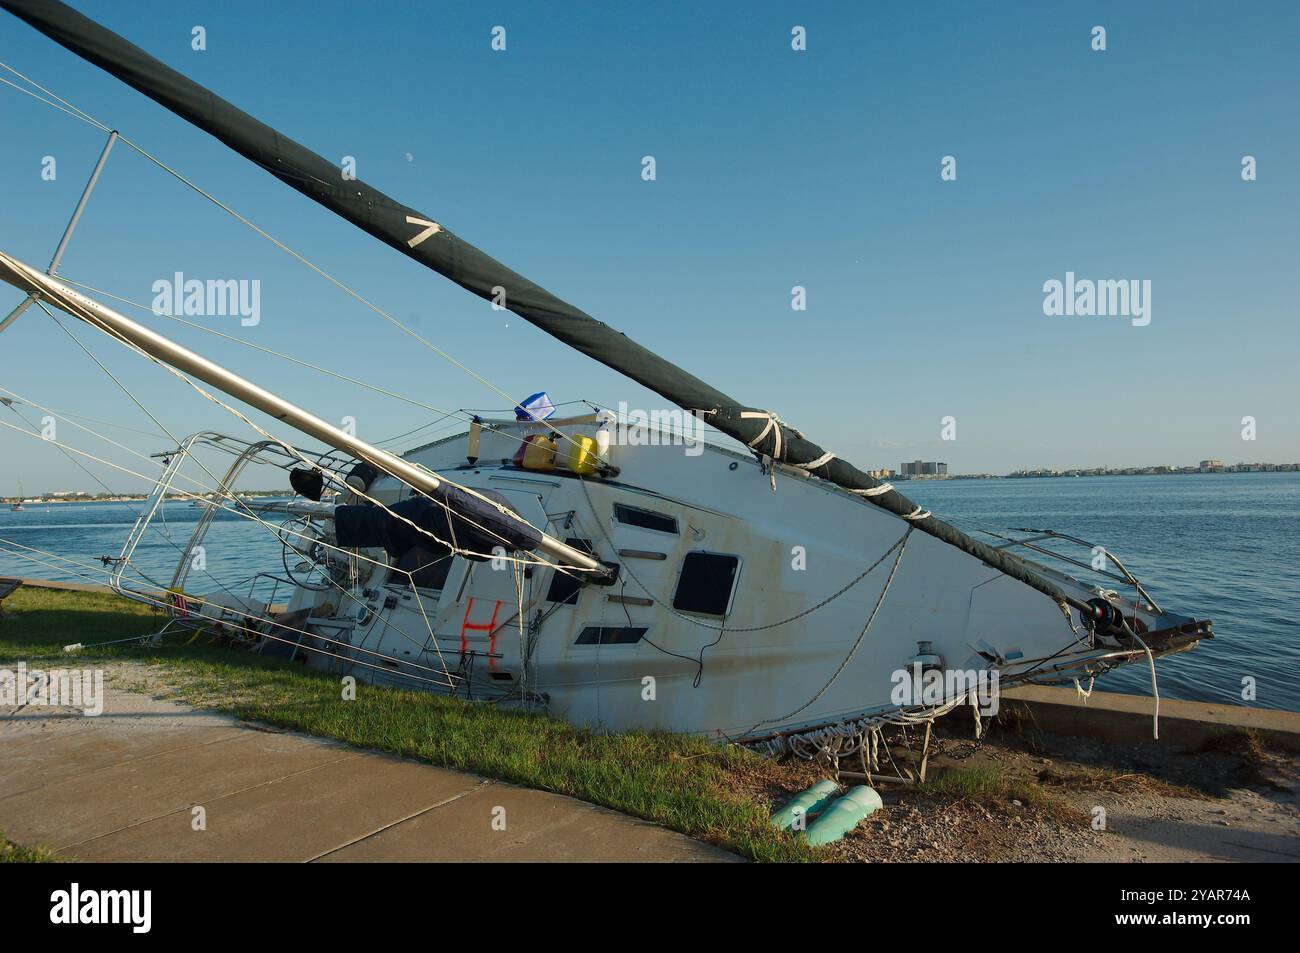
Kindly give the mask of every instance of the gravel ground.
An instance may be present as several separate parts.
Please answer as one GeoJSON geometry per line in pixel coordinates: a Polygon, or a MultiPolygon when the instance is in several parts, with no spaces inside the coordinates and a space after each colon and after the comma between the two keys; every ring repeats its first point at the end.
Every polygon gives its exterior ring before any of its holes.
{"type": "MultiPolygon", "coordinates": [[[[967,797],[934,795],[915,788],[878,784],[886,805],[828,851],[831,859],[846,862],[1063,862],[1300,861],[1300,800],[1295,783],[1300,766],[1295,755],[1281,752],[1189,751],[1157,744],[1119,745],[1042,734],[1026,739],[996,725],[981,743],[969,739],[970,731],[938,731],[927,774],[929,780],[941,779],[945,772],[982,770],[1004,779],[1010,791],[994,790],[967,797]],[[1016,796],[1023,786],[1033,797],[1016,796]]],[[[782,765],[790,774],[763,792],[774,808],[814,781],[833,775],[825,765],[782,765]]],[[[905,749],[895,747],[895,756],[901,763],[905,749]]],[[[860,770],[855,759],[845,770],[860,770]]]]}

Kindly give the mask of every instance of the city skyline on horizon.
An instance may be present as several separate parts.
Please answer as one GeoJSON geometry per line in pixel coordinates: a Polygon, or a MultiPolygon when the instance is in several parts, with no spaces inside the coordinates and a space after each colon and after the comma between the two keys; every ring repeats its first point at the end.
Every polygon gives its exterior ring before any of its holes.
{"type": "MultiPolygon", "coordinates": [[[[919,480],[984,478],[1003,479],[1036,474],[1095,476],[1127,475],[1135,470],[1137,475],[1192,475],[1197,473],[1244,472],[1300,472],[1300,461],[1232,461],[1206,458],[1194,464],[1149,464],[1103,465],[1083,467],[1024,467],[1002,473],[981,470],[955,471],[950,466],[946,474],[922,474],[919,480]],[[1205,463],[1216,463],[1218,468],[1206,468],[1205,463]]],[[[94,496],[115,495],[136,497],[147,494],[142,491],[110,486],[106,491],[104,487],[62,486],[57,490],[47,489],[20,494],[10,493],[0,486],[0,501],[34,500],[46,497],[94,496]]],[[[287,475],[282,489],[261,485],[253,485],[246,479],[238,481],[234,491],[239,494],[277,494],[290,491],[287,475]]],[[[910,477],[895,468],[864,466],[864,471],[871,475],[910,481],[910,477]]],[[[174,490],[168,494],[184,498],[213,495],[208,493],[174,490]]]]}

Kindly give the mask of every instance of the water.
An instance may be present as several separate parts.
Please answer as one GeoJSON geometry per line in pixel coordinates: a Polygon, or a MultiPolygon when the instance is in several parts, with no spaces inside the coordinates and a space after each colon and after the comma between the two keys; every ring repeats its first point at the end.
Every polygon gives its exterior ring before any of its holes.
{"type": "MultiPolygon", "coordinates": [[[[136,501],[41,504],[29,503],[21,513],[0,508],[0,574],[74,582],[105,583],[111,569],[100,562],[99,556],[117,556],[145,504],[136,501]]],[[[282,546],[265,528],[244,517],[225,511],[218,512],[203,544],[203,569],[193,568],[185,587],[197,592],[227,592],[248,596],[253,575],[266,571],[285,576],[281,558],[282,546]]],[[[168,587],[202,510],[186,501],[165,502],[132,557],[137,571],[125,577],[137,584],[168,587]]],[[[258,579],[254,593],[265,600],[274,583],[258,579]]],[[[284,517],[268,516],[273,525],[284,517]]]]}
{"type": "MultiPolygon", "coordinates": [[[[1255,706],[1300,711],[1300,472],[1277,473],[909,482],[900,486],[914,500],[965,529],[1028,526],[1055,529],[1105,546],[1121,558],[1161,605],[1174,612],[1213,619],[1215,636],[1193,651],[1158,662],[1161,696],[1242,704],[1242,678],[1256,680],[1255,706]]],[[[21,514],[0,509],[0,574],[80,581],[104,581],[98,556],[118,554],[140,503],[30,504],[21,514]],[[77,560],[78,565],[33,563],[13,554],[17,543],[77,560]]],[[[189,584],[196,592],[224,587],[241,594],[248,592],[250,577],[263,569],[283,575],[280,546],[263,527],[221,512],[206,539],[207,573],[193,572],[189,584]]],[[[167,503],[134,560],[154,580],[167,584],[200,510],[184,502],[167,503]]],[[[1100,680],[1102,689],[1150,694],[1147,666],[1131,665],[1100,680]]]]}
{"type": "MultiPolygon", "coordinates": [[[[1190,652],[1157,661],[1161,696],[1300,711],[1300,472],[1260,473],[942,481],[909,481],[898,485],[904,494],[963,529],[1047,528],[1079,537],[1112,550],[1164,609],[1180,614],[1213,619],[1215,636],[1190,652]],[[1254,701],[1242,700],[1245,677],[1255,678],[1257,695],[1254,701]]],[[[1097,683],[1102,690],[1150,694],[1149,669],[1136,663],[1106,676],[1097,683]]]]}

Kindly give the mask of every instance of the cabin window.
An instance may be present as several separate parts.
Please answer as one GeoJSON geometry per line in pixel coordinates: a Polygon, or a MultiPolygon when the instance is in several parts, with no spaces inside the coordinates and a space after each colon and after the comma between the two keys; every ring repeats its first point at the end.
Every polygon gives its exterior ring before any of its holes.
{"type": "Polygon", "coordinates": [[[721,617],[727,614],[738,575],[739,556],[695,551],[686,555],[673,599],[673,606],[677,610],[721,617]]]}
{"type": "Polygon", "coordinates": [[[582,645],[633,644],[639,642],[648,630],[647,627],[623,626],[589,626],[584,628],[574,644],[582,645]]]}
{"type": "MultiPolygon", "coordinates": [[[[556,569],[553,573],[546,597],[549,602],[572,605],[577,603],[582,587],[582,577],[579,573],[567,572],[556,569]]],[[[578,538],[566,538],[566,544],[590,555],[595,554],[590,540],[578,538]]]]}
{"type": "Polygon", "coordinates": [[[673,534],[679,534],[677,521],[673,516],[616,503],[614,507],[614,514],[617,521],[623,524],[673,534]]]}

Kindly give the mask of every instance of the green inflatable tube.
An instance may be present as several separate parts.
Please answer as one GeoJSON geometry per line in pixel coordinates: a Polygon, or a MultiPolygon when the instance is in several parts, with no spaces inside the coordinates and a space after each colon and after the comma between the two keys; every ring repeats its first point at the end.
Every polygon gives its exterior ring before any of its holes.
{"type": "Polygon", "coordinates": [[[798,795],[772,815],[772,824],[780,830],[789,830],[794,827],[798,818],[802,817],[804,822],[801,828],[806,828],[808,818],[824,809],[838,794],[839,786],[833,781],[823,780],[798,795]]]}
{"type": "Polygon", "coordinates": [[[837,841],[854,828],[869,815],[882,806],[882,798],[873,788],[863,785],[853,787],[845,796],[835,801],[807,830],[807,842],[813,846],[822,846],[837,841]]]}

